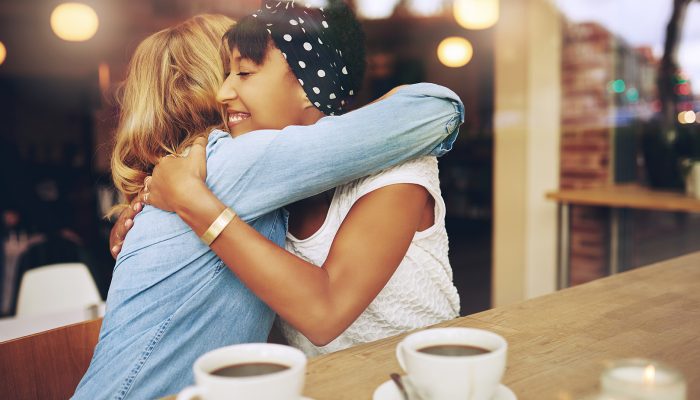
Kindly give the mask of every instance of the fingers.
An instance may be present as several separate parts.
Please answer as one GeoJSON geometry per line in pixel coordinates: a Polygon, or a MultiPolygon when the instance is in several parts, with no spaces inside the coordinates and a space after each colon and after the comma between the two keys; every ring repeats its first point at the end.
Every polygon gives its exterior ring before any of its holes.
{"type": "Polygon", "coordinates": [[[125,216],[125,223],[127,219],[132,219],[142,210],[143,206],[142,196],[139,192],[132,200],[130,206],[122,212],[122,215],[120,215],[120,219],[125,216]]]}
{"type": "MultiPolygon", "coordinates": [[[[126,236],[130,230],[134,225],[134,221],[132,216],[132,218],[118,219],[113,229],[113,233],[114,237],[112,240],[112,245],[120,245],[124,240],[126,236]]],[[[141,207],[141,203],[138,203],[139,208],[141,207]]]]}
{"type": "MultiPolygon", "coordinates": [[[[112,257],[116,259],[118,255],[121,250],[124,240],[127,234],[134,225],[134,220],[131,218],[127,218],[122,225],[119,219],[113,229],[113,235],[114,237],[109,241],[113,244],[110,250],[112,257]]],[[[136,213],[140,212],[143,203],[139,202],[134,204],[133,209],[136,213]]]]}
{"type": "Polygon", "coordinates": [[[116,245],[111,248],[110,252],[113,258],[115,259],[117,258],[122,246],[121,244],[117,245],[116,245]]]}
{"type": "Polygon", "coordinates": [[[152,176],[147,176],[144,180],[144,192],[149,192],[149,186],[152,179],[152,176]]]}
{"type": "Polygon", "coordinates": [[[110,254],[116,259],[121,249],[124,239],[129,231],[134,225],[134,219],[137,214],[143,210],[143,202],[141,192],[131,200],[130,206],[123,209],[111,230],[109,239],[110,243],[110,254]]]}
{"type": "MultiPolygon", "coordinates": [[[[144,180],[144,187],[139,193],[137,197],[145,204],[151,204],[149,203],[150,191],[150,184],[153,178],[153,177],[149,175],[144,180]]],[[[136,207],[134,210],[136,211],[136,207]]]]}

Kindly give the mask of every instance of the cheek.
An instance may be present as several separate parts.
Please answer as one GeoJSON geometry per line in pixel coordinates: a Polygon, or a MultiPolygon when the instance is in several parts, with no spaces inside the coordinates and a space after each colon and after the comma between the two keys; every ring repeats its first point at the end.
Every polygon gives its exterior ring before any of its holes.
{"type": "Polygon", "coordinates": [[[288,108],[285,104],[283,99],[278,96],[278,93],[268,90],[262,90],[255,93],[254,98],[249,101],[247,105],[249,111],[252,115],[251,121],[253,125],[253,129],[281,129],[289,125],[288,108]]]}
{"type": "Polygon", "coordinates": [[[281,129],[287,126],[299,124],[299,114],[296,110],[296,107],[289,103],[288,99],[278,96],[276,97],[271,97],[268,102],[266,102],[264,115],[269,126],[277,129],[281,129]]]}
{"type": "Polygon", "coordinates": [[[283,127],[294,124],[297,125],[301,123],[302,117],[304,110],[303,98],[300,94],[301,89],[295,77],[294,82],[290,82],[288,79],[275,86],[273,91],[269,93],[266,99],[267,109],[267,114],[276,120],[278,126],[283,127]]]}

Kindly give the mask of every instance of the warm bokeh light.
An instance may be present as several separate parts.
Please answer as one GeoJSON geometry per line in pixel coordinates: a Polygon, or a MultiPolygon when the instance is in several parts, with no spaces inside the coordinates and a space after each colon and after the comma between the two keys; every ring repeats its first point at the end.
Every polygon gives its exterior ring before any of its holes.
{"type": "Polygon", "coordinates": [[[698,116],[694,111],[690,110],[691,111],[684,111],[679,113],[678,115],[678,119],[681,124],[691,124],[696,122],[698,117],[698,116]]]}
{"type": "Polygon", "coordinates": [[[466,29],[476,30],[489,28],[498,22],[500,10],[499,7],[499,0],[455,0],[454,5],[454,16],[457,22],[466,29]]]}
{"type": "Polygon", "coordinates": [[[304,3],[306,6],[311,7],[321,8],[329,6],[328,5],[328,0],[305,0],[304,3]]]}
{"type": "Polygon", "coordinates": [[[108,64],[103,62],[98,65],[98,80],[100,88],[103,94],[107,92],[111,84],[110,72],[110,68],[108,64]]]}
{"type": "Polygon", "coordinates": [[[6,58],[7,52],[5,47],[3,43],[1,41],[0,44],[0,64],[1,66],[4,62],[6,58]]]}
{"type": "Polygon", "coordinates": [[[644,382],[647,384],[653,384],[655,381],[655,369],[654,365],[649,365],[645,368],[644,373],[644,382]]]}
{"type": "Polygon", "coordinates": [[[379,19],[391,17],[396,6],[399,2],[399,0],[386,0],[382,1],[374,0],[356,0],[355,3],[359,15],[368,19],[379,19]]]}
{"type": "Polygon", "coordinates": [[[408,0],[408,9],[414,14],[418,16],[423,16],[427,17],[436,15],[442,12],[444,7],[443,2],[434,0],[408,0]]]}
{"type": "Polygon", "coordinates": [[[466,65],[471,59],[473,55],[473,47],[469,41],[460,37],[448,37],[441,42],[438,47],[437,52],[438,57],[442,64],[449,67],[457,68],[466,65]]]}
{"type": "Polygon", "coordinates": [[[95,11],[87,5],[79,3],[65,3],[56,7],[52,13],[50,20],[51,26],[55,34],[60,38],[67,41],[86,41],[93,37],[97,30],[99,24],[98,17],[95,11]]]}

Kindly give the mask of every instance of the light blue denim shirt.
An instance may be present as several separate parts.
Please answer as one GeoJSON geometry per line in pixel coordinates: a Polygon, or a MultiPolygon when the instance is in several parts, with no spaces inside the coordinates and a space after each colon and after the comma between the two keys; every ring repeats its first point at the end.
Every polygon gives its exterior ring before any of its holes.
{"type": "MultiPolygon", "coordinates": [[[[151,399],[175,393],[193,382],[192,365],[197,357],[212,349],[237,343],[266,341],[275,314],[239,281],[221,261],[176,214],[146,206],[136,218],[117,260],[107,300],[107,308],[98,343],[89,368],[76,390],[75,399],[151,399]]],[[[221,201],[230,206],[255,229],[278,245],[283,246],[286,233],[286,213],[281,207],[355,179],[422,155],[440,156],[450,150],[464,117],[463,105],[456,94],[441,86],[424,83],[402,88],[392,97],[341,116],[325,117],[312,126],[291,126],[279,131],[256,131],[233,139],[224,131],[212,131],[207,148],[207,184],[221,201]]]]}

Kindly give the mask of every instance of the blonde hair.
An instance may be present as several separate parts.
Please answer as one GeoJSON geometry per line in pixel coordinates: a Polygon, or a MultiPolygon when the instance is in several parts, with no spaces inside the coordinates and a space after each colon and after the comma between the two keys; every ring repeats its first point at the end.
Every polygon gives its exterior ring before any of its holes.
{"type": "Polygon", "coordinates": [[[216,100],[216,93],[224,79],[224,66],[228,65],[229,53],[222,40],[224,33],[234,24],[233,20],[222,15],[203,15],[193,17],[178,25],[155,33],[139,44],[130,62],[126,79],[121,89],[120,103],[121,107],[115,145],[111,161],[112,175],[115,186],[127,201],[113,208],[108,215],[114,215],[128,205],[143,187],[144,178],[149,175],[160,158],[166,155],[179,153],[199,136],[207,135],[211,129],[224,127],[222,109],[216,100]]]}

